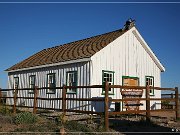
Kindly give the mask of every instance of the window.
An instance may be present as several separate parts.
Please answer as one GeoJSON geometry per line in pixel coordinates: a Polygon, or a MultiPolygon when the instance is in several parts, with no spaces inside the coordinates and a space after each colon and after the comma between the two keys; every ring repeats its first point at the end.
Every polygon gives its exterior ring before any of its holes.
{"type": "Polygon", "coordinates": [[[29,87],[33,89],[29,90],[29,93],[34,93],[35,83],[35,78],[36,80],[35,76],[36,77],[35,75],[31,75],[30,77],[29,75],[29,87]]]}
{"type": "MultiPolygon", "coordinates": [[[[154,77],[152,76],[146,76],[146,86],[149,86],[154,87],[154,77]]],[[[154,89],[150,89],[150,95],[154,95],[154,89]]]]}
{"type": "Polygon", "coordinates": [[[55,89],[56,85],[55,78],[55,73],[51,73],[47,75],[47,87],[49,87],[49,89],[47,89],[47,93],[49,93],[52,94],[50,93],[54,94],[56,90],[55,89]]]}
{"type": "MultiPolygon", "coordinates": [[[[19,77],[14,77],[14,89],[18,89],[19,85],[19,77]]],[[[15,91],[16,90],[12,91],[15,92],[15,91]]]]}
{"type": "MultiPolygon", "coordinates": [[[[104,71],[103,69],[102,74],[102,84],[104,85],[105,82],[108,81],[109,85],[113,85],[114,83],[114,72],[112,71],[104,71]]],[[[114,89],[110,88],[109,89],[109,94],[114,94],[114,89]]],[[[105,94],[105,92],[103,88],[102,94],[105,94]]]]}
{"type": "MultiPolygon", "coordinates": [[[[66,81],[67,86],[77,86],[77,71],[69,71],[71,72],[67,72],[66,75],[67,76],[66,81]]],[[[77,89],[75,88],[70,88],[72,89],[67,89],[67,93],[70,93],[74,94],[75,93],[76,95],[77,89]]]]}
{"type": "Polygon", "coordinates": [[[14,89],[19,87],[19,77],[14,77],[14,89]]]}

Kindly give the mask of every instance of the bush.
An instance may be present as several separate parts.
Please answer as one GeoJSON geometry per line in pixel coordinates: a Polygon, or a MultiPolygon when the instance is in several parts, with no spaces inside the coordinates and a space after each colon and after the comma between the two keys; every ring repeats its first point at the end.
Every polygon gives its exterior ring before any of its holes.
{"type": "Polygon", "coordinates": [[[36,122],[38,117],[35,115],[29,112],[22,112],[18,114],[14,117],[14,120],[15,124],[31,124],[36,122]]]}
{"type": "Polygon", "coordinates": [[[166,101],[162,101],[162,105],[169,105],[170,103],[170,101],[164,100],[166,101]]]}
{"type": "Polygon", "coordinates": [[[58,119],[58,123],[59,121],[63,127],[66,122],[67,122],[67,118],[65,114],[66,113],[61,113],[63,114],[59,115],[57,119],[58,119]]]}
{"type": "Polygon", "coordinates": [[[11,109],[8,107],[4,105],[0,105],[0,113],[4,115],[10,115],[12,113],[12,109],[11,109]]]}

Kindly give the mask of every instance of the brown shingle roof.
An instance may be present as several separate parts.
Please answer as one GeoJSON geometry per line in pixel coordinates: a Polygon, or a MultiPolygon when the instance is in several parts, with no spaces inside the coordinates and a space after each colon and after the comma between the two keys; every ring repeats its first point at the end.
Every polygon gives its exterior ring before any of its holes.
{"type": "Polygon", "coordinates": [[[124,31],[120,29],[121,30],[118,30],[103,34],[80,40],[62,45],[53,47],[51,48],[45,49],[39,52],[20,62],[11,67],[6,70],[7,71],[22,69],[27,68],[44,65],[56,63],[73,60],[84,58],[88,58],[92,56],[97,52],[106,46],[124,33],[124,31]]]}

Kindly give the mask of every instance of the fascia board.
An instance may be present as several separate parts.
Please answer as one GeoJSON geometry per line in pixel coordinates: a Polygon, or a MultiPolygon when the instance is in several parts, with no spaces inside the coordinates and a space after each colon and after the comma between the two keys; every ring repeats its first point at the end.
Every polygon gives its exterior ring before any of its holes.
{"type": "Polygon", "coordinates": [[[138,31],[135,27],[132,29],[132,32],[136,37],[141,44],[142,46],[150,56],[156,64],[161,71],[162,72],[166,71],[165,70],[164,66],[162,65],[156,56],[147,44],[138,31]]]}
{"type": "Polygon", "coordinates": [[[83,58],[81,59],[73,60],[62,62],[50,64],[38,66],[26,68],[14,70],[7,71],[5,71],[9,73],[12,72],[23,71],[28,70],[37,69],[41,68],[50,67],[62,65],[73,64],[73,63],[86,62],[91,60],[91,58],[83,58]]]}

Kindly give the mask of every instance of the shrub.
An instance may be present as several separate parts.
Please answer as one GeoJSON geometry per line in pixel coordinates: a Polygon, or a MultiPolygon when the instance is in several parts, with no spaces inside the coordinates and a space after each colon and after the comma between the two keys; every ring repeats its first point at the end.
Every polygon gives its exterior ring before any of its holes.
{"type": "Polygon", "coordinates": [[[63,127],[66,122],[67,122],[67,118],[65,114],[66,113],[63,113],[59,115],[58,118],[58,122],[60,122],[63,127]]]}
{"type": "Polygon", "coordinates": [[[166,101],[162,101],[162,105],[169,105],[170,103],[170,101],[164,100],[166,101]]]}
{"type": "Polygon", "coordinates": [[[22,112],[18,114],[14,117],[14,122],[17,124],[31,124],[36,122],[38,117],[35,115],[29,112],[22,112]]]}
{"type": "Polygon", "coordinates": [[[0,113],[4,115],[10,115],[12,113],[12,109],[11,109],[8,107],[4,105],[0,105],[0,113]]]}

